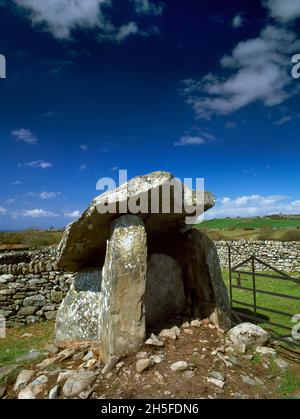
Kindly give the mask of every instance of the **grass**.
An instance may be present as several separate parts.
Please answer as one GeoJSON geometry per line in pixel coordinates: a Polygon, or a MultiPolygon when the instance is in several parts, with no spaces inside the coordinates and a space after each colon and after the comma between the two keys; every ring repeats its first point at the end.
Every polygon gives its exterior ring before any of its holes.
{"type": "MultiPolygon", "coordinates": [[[[258,293],[256,293],[257,303],[258,306],[277,310],[291,314],[291,316],[286,316],[279,314],[271,313],[262,309],[258,309],[258,314],[256,315],[264,320],[282,324],[286,326],[291,330],[295,325],[292,321],[292,316],[300,313],[300,301],[258,293]]],[[[264,278],[256,277],[256,288],[262,290],[300,297],[300,285],[290,281],[280,280],[268,278],[264,278]]],[[[244,303],[253,304],[253,292],[237,289],[233,289],[233,299],[244,303]]],[[[289,332],[281,328],[275,326],[271,326],[263,321],[259,324],[264,328],[269,329],[271,328],[275,333],[288,334],[289,332]]],[[[252,288],[252,275],[241,275],[243,287],[252,288]]],[[[241,304],[233,304],[234,308],[247,314],[252,315],[254,310],[241,304]]],[[[229,289],[229,274],[227,270],[223,270],[223,277],[226,285],[229,289]]],[[[233,277],[233,284],[236,285],[236,281],[237,273],[233,277]]],[[[299,274],[294,274],[294,277],[299,278],[299,274]]]]}
{"type": "Polygon", "coordinates": [[[287,241],[300,241],[300,214],[299,216],[287,217],[265,217],[243,218],[234,218],[216,219],[205,221],[197,226],[198,228],[205,232],[211,239],[216,241],[223,240],[227,241],[230,240],[264,240],[287,241]]]}
{"type": "MultiPolygon", "coordinates": [[[[17,363],[17,359],[28,353],[32,349],[43,350],[47,343],[51,343],[53,336],[54,322],[50,321],[48,322],[38,323],[19,328],[8,328],[6,332],[6,339],[0,339],[0,368],[4,366],[17,363]],[[22,337],[25,333],[33,335],[28,337],[22,337]]],[[[24,362],[22,362],[22,366],[24,366],[24,362]]]]}
{"type": "Polygon", "coordinates": [[[49,246],[53,245],[57,245],[60,241],[62,236],[62,231],[50,231],[34,230],[28,229],[28,230],[17,232],[0,232],[0,245],[23,245],[32,248],[37,248],[49,246]]]}
{"type": "Polygon", "coordinates": [[[297,398],[299,397],[300,393],[299,394],[300,386],[300,379],[299,375],[292,371],[287,371],[282,377],[281,383],[280,384],[277,390],[278,394],[283,398],[293,398],[297,396],[297,398]]]}
{"type": "Polygon", "coordinates": [[[200,228],[219,229],[227,229],[231,228],[238,229],[259,229],[269,227],[274,229],[278,229],[295,228],[295,229],[300,228],[300,215],[298,219],[289,219],[283,218],[281,219],[265,217],[243,218],[234,218],[216,219],[205,221],[199,225],[200,228]]]}

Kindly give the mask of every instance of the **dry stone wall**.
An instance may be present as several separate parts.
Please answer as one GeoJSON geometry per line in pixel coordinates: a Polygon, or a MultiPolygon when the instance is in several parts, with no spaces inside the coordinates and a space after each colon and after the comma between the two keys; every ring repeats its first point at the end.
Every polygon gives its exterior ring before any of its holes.
{"type": "MultiPolygon", "coordinates": [[[[233,265],[238,264],[253,254],[258,258],[272,266],[284,272],[300,272],[300,242],[290,242],[268,241],[246,241],[243,240],[239,241],[234,241],[230,242],[220,241],[215,242],[220,260],[221,267],[228,268],[228,244],[232,244],[232,261],[233,265]]],[[[266,267],[260,266],[257,263],[257,270],[268,270],[266,267]]]]}
{"type": "Polygon", "coordinates": [[[52,247],[38,251],[16,252],[10,252],[0,255],[0,314],[5,317],[7,326],[20,326],[44,320],[51,320],[55,319],[57,311],[70,286],[73,281],[73,274],[58,270],[56,262],[56,248],[52,247]]]}

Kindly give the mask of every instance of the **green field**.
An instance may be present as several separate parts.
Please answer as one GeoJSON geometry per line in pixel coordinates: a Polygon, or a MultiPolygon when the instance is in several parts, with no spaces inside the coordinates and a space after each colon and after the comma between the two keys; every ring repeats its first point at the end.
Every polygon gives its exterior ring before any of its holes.
{"type": "Polygon", "coordinates": [[[255,229],[270,228],[275,229],[300,228],[300,215],[298,219],[289,219],[283,218],[275,219],[267,217],[243,218],[235,218],[215,219],[203,222],[204,223],[199,224],[199,228],[212,229],[255,229]]]}
{"type": "MultiPolygon", "coordinates": [[[[295,325],[292,321],[292,317],[296,314],[300,314],[300,301],[273,296],[260,293],[257,292],[256,296],[257,300],[257,306],[285,312],[291,314],[286,316],[279,314],[271,313],[263,309],[257,309],[257,316],[263,320],[285,325],[291,330],[295,325]]],[[[256,288],[261,290],[299,297],[300,299],[300,284],[289,281],[268,278],[266,277],[256,277],[256,288]]],[[[249,304],[253,304],[253,292],[237,289],[233,289],[233,300],[249,304]]],[[[233,306],[236,311],[236,309],[242,314],[253,315],[253,309],[241,304],[234,303],[233,306]]],[[[271,328],[272,331],[281,334],[288,334],[290,332],[275,326],[271,326],[263,321],[259,324],[264,328],[271,328]]],[[[252,288],[252,275],[242,275],[242,286],[248,288],[252,288]]],[[[229,272],[224,270],[222,275],[229,291],[229,272]]],[[[300,273],[295,273],[290,275],[295,278],[300,279],[300,273]]],[[[233,274],[233,284],[238,285],[236,280],[237,274],[233,274]]],[[[244,321],[252,321],[245,318],[244,321]]]]}
{"type": "Polygon", "coordinates": [[[276,216],[272,217],[237,218],[230,218],[216,219],[205,221],[199,224],[198,228],[205,232],[211,239],[216,241],[221,240],[264,240],[287,241],[300,241],[300,216],[293,216],[289,217],[285,216],[276,216]]]}

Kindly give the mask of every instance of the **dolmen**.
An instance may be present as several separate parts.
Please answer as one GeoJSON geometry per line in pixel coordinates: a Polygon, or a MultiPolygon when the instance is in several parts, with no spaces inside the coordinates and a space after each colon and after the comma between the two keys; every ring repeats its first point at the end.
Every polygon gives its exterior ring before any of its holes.
{"type": "Polygon", "coordinates": [[[80,218],[67,227],[59,247],[58,263],[61,268],[76,273],[74,281],[58,312],[55,329],[55,341],[61,343],[84,341],[94,342],[99,348],[100,358],[105,362],[114,357],[120,357],[137,350],[141,347],[151,332],[162,329],[171,320],[183,318],[208,318],[222,329],[228,329],[230,325],[229,303],[226,288],[223,282],[217,252],[213,243],[205,234],[189,223],[192,214],[198,216],[214,206],[215,200],[212,194],[208,192],[193,191],[168,172],[155,172],[148,175],[136,177],[118,188],[102,194],[95,198],[80,218]]]}

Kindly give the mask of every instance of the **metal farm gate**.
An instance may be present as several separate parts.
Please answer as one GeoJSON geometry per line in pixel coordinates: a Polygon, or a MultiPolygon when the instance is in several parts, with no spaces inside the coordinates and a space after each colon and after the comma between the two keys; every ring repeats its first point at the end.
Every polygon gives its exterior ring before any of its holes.
{"type": "Polygon", "coordinates": [[[242,257],[239,252],[228,244],[229,291],[232,316],[236,323],[247,321],[262,325],[266,330],[270,331],[273,338],[295,348],[300,348],[300,279],[291,276],[277,269],[253,255],[233,266],[232,261],[233,253],[242,257]]]}

